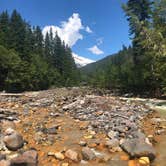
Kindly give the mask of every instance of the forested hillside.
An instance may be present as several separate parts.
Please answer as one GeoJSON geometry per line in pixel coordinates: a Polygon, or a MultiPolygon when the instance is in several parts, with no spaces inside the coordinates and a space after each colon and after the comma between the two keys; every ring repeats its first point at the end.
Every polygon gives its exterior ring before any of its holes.
{"type": "Polygon", "coordinates": [[[42,32],[39,26],[32,27],[29,23],[26,22],[15,9],[10,16],[6,10],[0,14],[0,90],[15,91],[36,90],[47,89],[52,86],[69,86],[76,85],[78,81],[78,72],[73,58],[71,50],[60,38],[57,34],[53,36],[52,30],[43,37],[42,32]]]}
{"type": "Polygon", "coordinates": [[[128,48],[124,46],[122,50],[118,53],[114,55],[109,56],[104,59],[92,64],[87,65],[86,67],[82,68],[83,80],[96,87],[113,88],[118,88],[127,91],[131,91],[140,93],[145,91],[150,92],[158,96],[166,90],[166,0],[154,0],[153,2],[149,0],[130,0],[122,6],[126,14],[126,17],[129,23],[130,29],[129,34],[132,40],[132,46],[128,48]]]}

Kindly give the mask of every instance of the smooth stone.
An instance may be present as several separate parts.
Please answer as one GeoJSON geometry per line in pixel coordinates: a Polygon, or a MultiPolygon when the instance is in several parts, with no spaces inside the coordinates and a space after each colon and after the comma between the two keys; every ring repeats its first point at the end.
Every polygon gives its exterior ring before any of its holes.
{"type": "Polygon", "coordinates": [[[60,152],[56,152],[54,155],[56,159],[60,160],[64,160],[65,156],[60,152]]]}
{"type": "Polygon", "coordinates": [[[19,133],[14,130],[10,128],[5,131],[5,136],[3,140],[6,146],[9,150],[11,150],[15,151],[23,147],[24,142],[23,138],[19,133]]]}

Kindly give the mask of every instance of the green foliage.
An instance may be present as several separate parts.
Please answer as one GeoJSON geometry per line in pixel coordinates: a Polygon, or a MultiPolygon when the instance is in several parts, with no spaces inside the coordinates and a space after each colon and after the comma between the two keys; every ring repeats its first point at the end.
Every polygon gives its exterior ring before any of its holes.
{"type": "Polygon", "coordinates": [[[15,92],[29,90],[36,90],[47,89],[52,86],[73,86],[77,84],[79,76],[70,48],[64,44],[61,40],[58,35],[54,36],[51,29],[49,33],[47,33],[45,39],[39,26],[33,27],[27,23],[22,18],[20,14],[15,10],[14,10],[10,17],[7,12],[8,11],[0,13],[0,77],[0,90],[6,90],[11,92],[15,92]]]}
{"type": "Polygon", "coordinates": [[[156,96],[160,96],[162,92],[166,91],[166,0],[156,0],[152,1],[148,0],[129,0],[123,7],[130,25],[130,35],[132,39],[132,47],[127,48],[123,47],[123,49],[118,53],[114,55],[108,57],[95,63],[88,65],[81,70],[83,74],[83,81],[87,80],[92,85],[98,87],[116,88],[120,89],[124,91],[131,91],[139,93],[148,91],[152,94],[156,96]]]}

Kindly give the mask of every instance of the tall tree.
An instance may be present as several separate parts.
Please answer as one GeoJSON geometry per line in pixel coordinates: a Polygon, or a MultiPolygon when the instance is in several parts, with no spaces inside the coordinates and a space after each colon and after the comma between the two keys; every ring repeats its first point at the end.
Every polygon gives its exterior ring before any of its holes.
{"type": "Polygon", "coordinates": [[[134,66],[133,70],[135,73],[135,79],[133,83],[134,84],[135,84],[136,89],[140,90],[144,87],[146,86],[146,81],[145,83],[143,72],[144,74],[144,67],[146,59],[144,56],[145,54],[145,50],[143,46],[142,48],[141,42],[143,39],[141,34],[143,31],[144,27],[150,28],[150,20],[152,12],[151,13],[151,8],[152,2],[149,0],[128,0],[127,4],[123,6],[123,10],[124,9],[126,13],[127,19],[129,21],[130,31],[130,36],[132,37],[133,51],[133,58],[134,66]]]}
{"type": "Polygon", "coordinates": [[[14,10],[11,16],[10,23],[10,42],[9,47],[16,50],[18,53],[19,51],[20,57],[24,59],[26,55],[25,49],[26,45],[25,47],[26,30],[26,25],[25,21],[24,21],[19,13],[15,10],[14,10]]]}
{"type": "Polygon", "coordinates": [[[39,26],[36,26],[36,27],[33,33],[34,33],[35,44],[35,48],[33,49],[35,49],[35,53],[41,55],[42,57],[43,53],[43,37],[42,32],[39,26]]]}
{"type": "Polygon", "coordinates": [[[9,26],[9,16],[7,11],[3,12],[2,12],[0,16],[0,45],[5,45],[3,46],[8,47],[9,43],[9,35],[10,31],[9,26]]]}

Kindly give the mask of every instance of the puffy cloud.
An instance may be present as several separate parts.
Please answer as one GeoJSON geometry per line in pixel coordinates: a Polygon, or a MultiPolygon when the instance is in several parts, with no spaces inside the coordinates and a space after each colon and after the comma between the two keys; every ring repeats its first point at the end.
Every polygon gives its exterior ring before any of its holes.
{"type": "Polygon", "coordinates": [[[44,27],[42,32],[43,32],[44,35],[46,35],[46,33],[50,31],[50,28],[52,28],[52,31],[55,36],[56,31],[57,32],[61,39],[65,41],[65,43],[69,45],[71,47],[76,44],[76,43],[78,40],[82,40],[83,39],[83,35],[80,32],[80,30],[84,29],[83,24],[82,26],[82,22],[78,13],[73,13],[73,15],[67,20],[69,21],[63,21],[59,27],[57,26],[52,25],[46,26],[44,27]]]}
{"type": "Polygon", "coordinates": [[[104,54],[104,52],[100,49],[99,49],[97,45],[92,46],[94,47],[88,48],[88,50],[94,54],[99,55],[104,54]]]}
{"type": "Polygon", "coordinates": [[[87,27],[86,25],[85,31],[89,33],[93,33],[93,32],[88,25],[87,27]]]}

